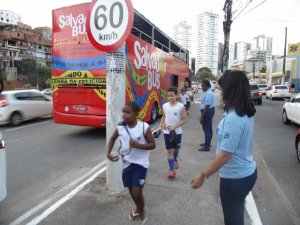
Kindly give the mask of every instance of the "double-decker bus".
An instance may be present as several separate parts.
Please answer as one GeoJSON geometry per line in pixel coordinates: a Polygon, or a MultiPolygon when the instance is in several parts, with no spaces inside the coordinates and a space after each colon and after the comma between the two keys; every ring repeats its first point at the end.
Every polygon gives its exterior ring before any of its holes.
{"type": "MultiPolygon", "coordinates": [[[[78,4],[53,10],[52,61],[52,66],[53,116],[56,123],[84,126],[105,127],[106,121],[106,53],[97,50],[90,42],[87,36],[86,29],[86,20],[88,11],[89,3],[78,4]]],[[[180,89],[189,83],[188,51],[184,49],[137,11],[135,9],[134,16],[134,23],[130,34],[125,43],[126,61],[126,101],[133,100],[139,104],[141,109],[139,116],[140,119],[147,122],[155,121],[158,116],[162,114],[162,105],[167,100],[166,92],[169,86],[175,86],[180,89]]]]}

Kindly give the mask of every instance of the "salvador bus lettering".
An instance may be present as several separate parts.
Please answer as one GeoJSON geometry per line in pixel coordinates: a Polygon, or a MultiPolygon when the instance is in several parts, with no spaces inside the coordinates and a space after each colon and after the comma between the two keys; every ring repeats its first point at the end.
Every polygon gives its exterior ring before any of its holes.
{"type": "Polygon", "coordinates": [[[60,15],[58,19],[59,19],[59,27],[62,29],[69,26],[70,27],[72,28],[72,36],[75,37],[79,35],[87,34],[86,33],[86,17],[84,14],[80,14],[77,16],[75,18],[71,12],[69,15],[60,15]]]}
{"type": "Polygon", "coordinates": [[[142,68],[140,67],[145,67],[148,72],[148,90],[151,90],[153,86],[154,87],[158,89],[160,89],[160,83],[159,62],[159,56],[154,52],[150,55],[147,45],[143,46],[142,47],[140,41],[135,41],[134,46],[134,50],[136,58],[134,61],[135,67],[138,69],[142,68]]]}

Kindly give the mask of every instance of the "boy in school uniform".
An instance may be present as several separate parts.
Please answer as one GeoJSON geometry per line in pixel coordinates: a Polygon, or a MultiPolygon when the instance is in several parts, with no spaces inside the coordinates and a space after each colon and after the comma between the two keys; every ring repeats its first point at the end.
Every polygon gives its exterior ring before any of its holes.
{"type": "Polygon", "coordinates": [[[163,114],[159,128],[157,130],[163,129],[165,144],[167,152],[167,157],[169,166],[168,179],[172,179],[176,178],[176,171],[174,170],[178,168],[178,162],[177,158],[179,153],[179,149],[181,144],[182,132],[182,125],[187,122],[187,114],[185,108],[183,104],[177,101],[177,97],[178,91],[176,87],[170,87],[167,92],[168,100],[163,106],[163,114]]]}

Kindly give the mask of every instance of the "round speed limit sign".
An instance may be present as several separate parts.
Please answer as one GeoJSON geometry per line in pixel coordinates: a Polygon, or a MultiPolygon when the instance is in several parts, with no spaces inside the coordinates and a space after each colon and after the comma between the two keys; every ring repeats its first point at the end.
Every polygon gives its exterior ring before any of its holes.
{"type": "Polygon", "coordinates": [[[133,22],[134,13],[132,4],[130,0],[93,0],[90,7],[90,11],[87,16],[87,32],[89,39],[94,46],[98,49],[105,52],[112,51],[116,49],[122,45],[126,40],[132,28],[133,22]]]}

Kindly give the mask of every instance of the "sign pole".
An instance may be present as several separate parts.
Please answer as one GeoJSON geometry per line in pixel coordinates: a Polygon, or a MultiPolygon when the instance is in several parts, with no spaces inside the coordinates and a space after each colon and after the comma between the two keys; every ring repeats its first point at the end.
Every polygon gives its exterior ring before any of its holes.
{"type": "MultiPolygon", "coordinates": [[[[107,57],[106,66],[107,70],[106,81],[106,146],[108,146],[109,139],[117,127],[118,122],[122,121],[122,109],[125,103],[125,88],[126,84],[125,65],[125,44],[124,44],[116,50],[112,52],[107,53],[107,57]]],[[[108,192],[113,195],[118,195],[122,193],[124,189],[122,181],[122,164],[121,160],[113,162],[108,159],[106,161],[107,168],[106,179],[106,184],[108,192]]],[[[119,144],[118,140],[117,140],[112,151],[113,154],[117,155],[118,153],[117,149],[119,144]]]]}
{"type": "MultiPolygon", "coordinates": [[[[126,74],[125,73],[125,42],[131,31],[133,25],[134,11],[131,0],[93,0],[90,5],[89,13],[87,17],[87,34],[92,45],[101,51],[107,52],[106,67],[107,70],[106,77],[106,148],[107,148],[109,140],[122,118],[122,109],[125,103],[126,74]]],[[[120,159],[118,162],[112,162],[107,158],[107,163],[106,184],[108,192],[115,195],[121,194],[124,189],[122,181],[122,163],[120,159]]],[[[117,140],[111,153],[117,154],[118,142],[117,140]]]]}

